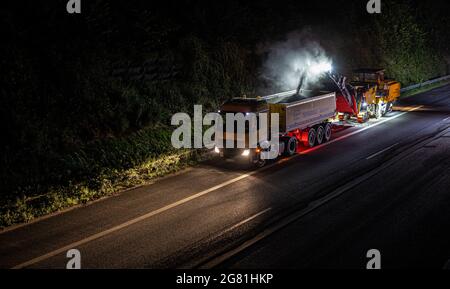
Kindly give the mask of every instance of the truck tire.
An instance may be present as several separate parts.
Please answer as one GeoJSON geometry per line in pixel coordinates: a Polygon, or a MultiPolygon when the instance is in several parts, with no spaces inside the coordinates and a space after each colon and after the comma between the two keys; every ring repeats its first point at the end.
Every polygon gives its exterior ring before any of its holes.
{"type": "Polygon", "coordinates": [[[377,104],[375,110],[375,117],[376,119],[380,119],[383,115],[382,108],[380,104],[377,104]]]}
{"type": "Polygon", "coordinates": [[[292,138],[287,139],[285,147],[285,155],[290,156],[296,154],[297,150],[297,139],[294,137],[290,137],[292,138]]]}
{"type": "Polygon", "coordinates": [[[370,113],[366,112],[362,115],[364,116],[358,116],[358,123],[362,124],[368,121],[369,119],[369,114],[370,113]]]}
{"type": "Polygon", "coordinates": [[[259,156],[258,158],[253,164],[255,168],[261,168],[265,166],[267,162],[267,161],[263,159],[259,156]]]}
{"type": "Polygon", "coordinates": [[[393,110],[393,102],[388,102],[387,104],[386,113],[384,114],[391,113],[393,110]]]}
{"type": "Polygon", "coordinates": [[[369,106],[368,104],[367,110],[369,118],[376,118],[376,114],[377,106],[376,104],[370,104],[369,106]]]}
{"type": "Polygon", "coordinates": [[[305,134],[304,137],[302,138],[303,140],[303,145],[306,147],[314,147],[316,142],[316,130],[313,128],[311,128],[307,131],[303,133],[305,134]]]}
{"type": "Polygon", "coordinates": [[[317,133],[316,131],[317,136],[316,137],[316,141],[317,145],[321,145],[323,143],[325,136],[325,130],[323,126],[321,125],[317,127],[317,133]]]}
{"type": "Polygon", "coordinates": [[[324,141],[326,142],[330,141],[332,134],[332,125],[329,123],[328,122],[325,126],[324,141]]]}
{"type": "Polygon", "coordinates": [[[386,115],[388,111],[387,112],[388,108],[388,103],[387,103],[383,105],[382,104],[382,108],[381,110],[382,116],[385,116],[386,115]]]}

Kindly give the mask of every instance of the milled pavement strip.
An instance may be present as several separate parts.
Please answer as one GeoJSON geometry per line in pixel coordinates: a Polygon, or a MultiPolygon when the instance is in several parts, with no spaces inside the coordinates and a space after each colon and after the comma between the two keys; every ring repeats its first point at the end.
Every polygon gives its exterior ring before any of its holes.
{"type": "MultiPolygon", "coordinates": [[[[110,234],[147,219],[164,212],[210,193],[217,190],[242,180],[261,172],[269,169],[279,164],[278,162],[263,168],[247,173],[218,185],[166,206],[133,219],[111,228],[95,234],[76,242],[70,244],[53,251],[12,267],[12,269],[19,269],[24,268],[60,254],[110,234]]],[[[335,139],[316,147],[304,151],[298,154],[289,159],[293,159],[301,155],[307,154],[307,153],[341,140],[360,133],[384,123],[392,120],[423,107],[424,106],[419,106],[410,109],[407,111],[383,120],[361,129],[335,139]]]]}

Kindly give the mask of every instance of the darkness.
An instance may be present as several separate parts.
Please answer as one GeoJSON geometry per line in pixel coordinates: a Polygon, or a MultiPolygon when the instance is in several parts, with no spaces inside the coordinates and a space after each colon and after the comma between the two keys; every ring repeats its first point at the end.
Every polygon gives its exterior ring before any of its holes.
{"type": "Polygon", "coordinates": [[[168,1],[82,1],[82,14],[69,15],[65,10],[67,0],[56,1],[16,1],[10,5],[4,4],[0,14],[2,34],[1,52],[1,114],[2,132],[0,164],[2,207],[51,191],[66,192],[72,184],[80,184],[97,191],[104,179],[114,172],[129,169],[170,151],[170,115],[180,111],[192,111],[192,104],[202,104],[209,110],[215,110],[224,101],[235,96],[260,94],[261,88],[276,90],[274,86],[261,78],[269,47],[284,40],[291,31],[304,31],[332,57],[338,70],[345,72],[357,67],[385,66],[389,75],[408,85],[449,73],[450,24],[447,1],[402,1],[383,0],[383,14],[370,16],[365,9],[367,1],[269,1],[192,1],[188,0],[168,1]]]}

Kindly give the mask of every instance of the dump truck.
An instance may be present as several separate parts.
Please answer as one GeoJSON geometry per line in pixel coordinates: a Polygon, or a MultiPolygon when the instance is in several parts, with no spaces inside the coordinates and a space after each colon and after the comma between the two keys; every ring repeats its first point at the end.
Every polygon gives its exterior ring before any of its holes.
{"type": "MultiPolygon", "coordinates": [[[[336,115],[336,93],[332,92],[307,90],[303,90],[299,93],[296,91],[290,91],[278,94],[263,97],[251,98],[234,98],[224,103],[219,110],[222,115],[230,113],[235,114],[241,113],[243,114],[252,113],[257,116],[262,113],[272,114],[277,112],[279,116],[279,141],[278,156],[285,155],[289,156],[296,154],[300,146],[309,147],[314,147],[330,140],[332,133],[332,122],[336,115]]],[[[249,148],[237,148],[236,144],[233,148],[215,148],[215,152],[224,158],[239,158],[259,167],[264,166],[267,161],[260,157],[263,149],[258,142],[257,148],[253,149],[249,148]]],[[[235,142],[239,137],[233,125],[233,129],[225,127],[222,137],[223,142],[230,138],[235,142]]],[[[248,145],[249,131],[246,127],[245,136],[239,136],[245,138],[248,145]]]]}

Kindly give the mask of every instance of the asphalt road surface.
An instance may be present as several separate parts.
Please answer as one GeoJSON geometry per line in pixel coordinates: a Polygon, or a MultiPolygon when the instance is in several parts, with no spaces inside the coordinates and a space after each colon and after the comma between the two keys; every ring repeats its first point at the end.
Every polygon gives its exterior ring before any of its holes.
{"type": "Polygon", "coordinates": [[[368,249],[380,250],[382,268],[426,267],[443,268],[450,258],[450,84],[440,88],[402,100],[388,116],[361,126],[340,128],[334,133],[333,141],[315,149],[304,151],[291,159],[284,159],[257,171],[247,169],[238,164],[213,160],[139,188],[18,227],[0,233],[0,268],[65,268],[68,261],[66,254],[69,249],[80,250],[82,268],[189,268],[193,267],[250,268],[366,268],[368,249]]]}

